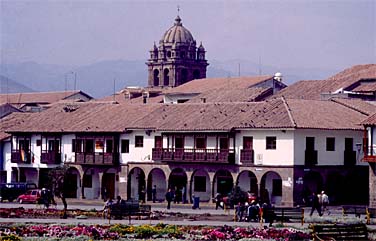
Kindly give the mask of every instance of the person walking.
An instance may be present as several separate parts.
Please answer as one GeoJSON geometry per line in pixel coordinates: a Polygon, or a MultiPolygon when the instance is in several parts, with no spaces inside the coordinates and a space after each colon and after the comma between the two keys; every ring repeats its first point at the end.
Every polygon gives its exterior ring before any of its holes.
{"type": "Polygon", "coordinates": [[[156,189],[156,185],[154,185],[152,189],[152,200],[154,204],[156,201],[157,190],[156,189]]]}
{"type": "Polygon", "coordinates": [[[325,210],[326,211],[328,211],[328,215],[330,215],[330,212],[327,207],[329,203],[329,198],[327,194],[323,191],[322,191],[320,196],[321,202],[320,201],[321,206],[321,210],[324,215],[325,210]]]}
{"type": "Polygon", "coordinates": [[[319,196],[315,194],[315,193],[314,191],[310,197],[311,204],[312,206],[310,214],[311,217],[313,213],[315,209],[316,209],[320,217],[321,216],[322,216],[321,210],[321,206],[319,202],[319,196]]]}
{"type": "Polygon", "coordinates": [[[173,193],[170,188],[169,188],[167,192],[166,193],[165,197],[167,202],[167,209],[170,209],[171,207],[171,202],[173,199],[173,193]]]}

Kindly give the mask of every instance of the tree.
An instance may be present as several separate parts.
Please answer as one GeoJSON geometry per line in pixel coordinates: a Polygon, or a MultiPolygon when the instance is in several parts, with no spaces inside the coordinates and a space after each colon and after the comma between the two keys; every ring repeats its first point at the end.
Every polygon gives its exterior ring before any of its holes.
{"type": "Polygon", "coordinates": [[[65,188],[65,183],[69,167],[66,163],[64,165],[54,168],[50,170],[48,175],[49,179],[49,183],[51,184],[51,190],[54,196],[61,199],[64,207],[63,214],[61,218],[67,218],[67,206],[65,188]]]}

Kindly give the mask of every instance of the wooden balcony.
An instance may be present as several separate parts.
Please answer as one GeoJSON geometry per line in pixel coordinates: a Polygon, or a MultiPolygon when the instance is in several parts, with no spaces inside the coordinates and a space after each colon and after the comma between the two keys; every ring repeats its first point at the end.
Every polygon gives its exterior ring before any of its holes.
{"type": "Polygon", "coordinates": [[[347,166],[352,166],[356,165],[356,151],[349,150],[345,150],[344,153],[344,165],[347,166]]]}
{"type": "Polygon", "coordinates": [[[244,149],[240,150],[240,160],[243,165],[253,165],[254,163],[254,150],[250,149],[244,149]]]}
{"type": "Polygon", "coordinates": [[[215,163],[227,163],[234,164],[235,160],[234,149],[205,149],[177,148],[173,149],[165,148],[152,148],[152,159],[155,161],[178,162],[192,162],[215,163]]]}
{"type": "Polygon", "coordinates": [[[370,162],[375,163],[376,161],[376,149],[374,146],[373,148],[368,146],[367,145],[364,149],[364,158],[361,160],[365,162],[370,162]]]}
{"type": "Polygon", "coordinates": [[[26,164],[30,164],[31,162],[31,153],[29,152],[25,152],[23,157],[22,159],[21,151],[12,151],[11,156],[11,162],[13,163],[26,164]]]}
{"type": "Polygon", "coordinates": [[[41,156],[41,163],[46,164],[60,164],[61,162],[61,154],[60,152],[50,151],[42,151],[41,156]]]}
{"type": "Polygon", "coordinates": [[[305,150],[305,165],[308,166],[313,166],[317,164],[318,162],[318,154],[317,150],[305,150]]]}
{"type": "Polygon", "coordinates": [[[118,153],[76,153],[76,157],[75,162],[76,164],[89,165],[117,165],[119,164],[118,153]]]}

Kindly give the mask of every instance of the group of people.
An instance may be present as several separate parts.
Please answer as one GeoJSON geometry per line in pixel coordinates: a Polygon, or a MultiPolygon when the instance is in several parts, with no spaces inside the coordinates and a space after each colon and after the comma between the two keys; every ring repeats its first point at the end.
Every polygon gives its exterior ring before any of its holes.
{"type": "Polygon", "coordinates": [[[312,194],[309,200],[311,203],[312,208],[311,209],[310,215],[311,217],[314,212],[316,209],[320,217],[321,216],[322,216],[326,210],[327,211],[329,216],[330,212],[327,207],[328,207],[329,203],[329,198],[327,194],[323,191],[321,193],[317,194],[314,191],[312,194]]]}
{"type": "Polygon", "coordinates": [[[173,201],[178,204],[180,203],[180,200],[183,204],[186,203],[187,203],[186,196],[186,194],[185,187],[182,187],[182,189],[178,189],[176,186],[175,189],[173,189],[169,188],[166,193],[165,196],[167,203],[167,209],[170,209],[171,207],[171,202],[173,201]]]}

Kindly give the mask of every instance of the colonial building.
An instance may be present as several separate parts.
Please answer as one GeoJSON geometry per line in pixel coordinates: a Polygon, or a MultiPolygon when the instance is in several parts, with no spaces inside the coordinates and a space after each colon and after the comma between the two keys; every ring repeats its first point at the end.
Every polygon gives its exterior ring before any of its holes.
{"type": "Polygon", "coordinates": [[[362,122],[365,128],[364,137],[364,161],[369,163],[369,182],[370,198],[369,205],[373,207],[376,207],[376,113],[371,116],[362,122]]]}
{"type": "Polygon", "coordinates": [[[7,171],[7,181],[32,181],[43,185],[49,169],[66,162],[70,167],[67,183],[68,197],[98,199],[104,187],[111,196],[120,195],[125,198],[139,198],[140,193],[145,189],[149,199],[152,186],[157,185],[157,199],[163,200],[166,189],[170,187],[185,191],[186,199],[190,200],[193,194],[203,201],[210,201],[217,191],[226,195],[236,183],[244,189],[269,199],[276,205],[289,205],[300,204],[305,196],[311,191],[327,190],[333,203],[365,203],[368,199],[368,166],[362,160],[356,144],[362,142],[363,130],[358,124],[368,115],[332,101],[293,100],[281,98],[270,101],[221,103],[163,104],[136,105],[98,102],[87,103],[57,104],[44,112],[32,114],[6,130],[12,135],[4,147],[4,166],[7,171]]]}
{"type": "Polygon", "coordinates": [[[181,18],[177,15],[174,25],[166,31],[159,43],[158,48],[155,43],[153,47],[150,51],[150,57],[147,63],[148,69],[148,87],[173,87],[178,86],[194,79],[206,78],[206,69],[208,65],[207,61],[205,58],[205,49],[201,43],[197,48],[196,42],[190,31],[183,26],[181,18]]]}

